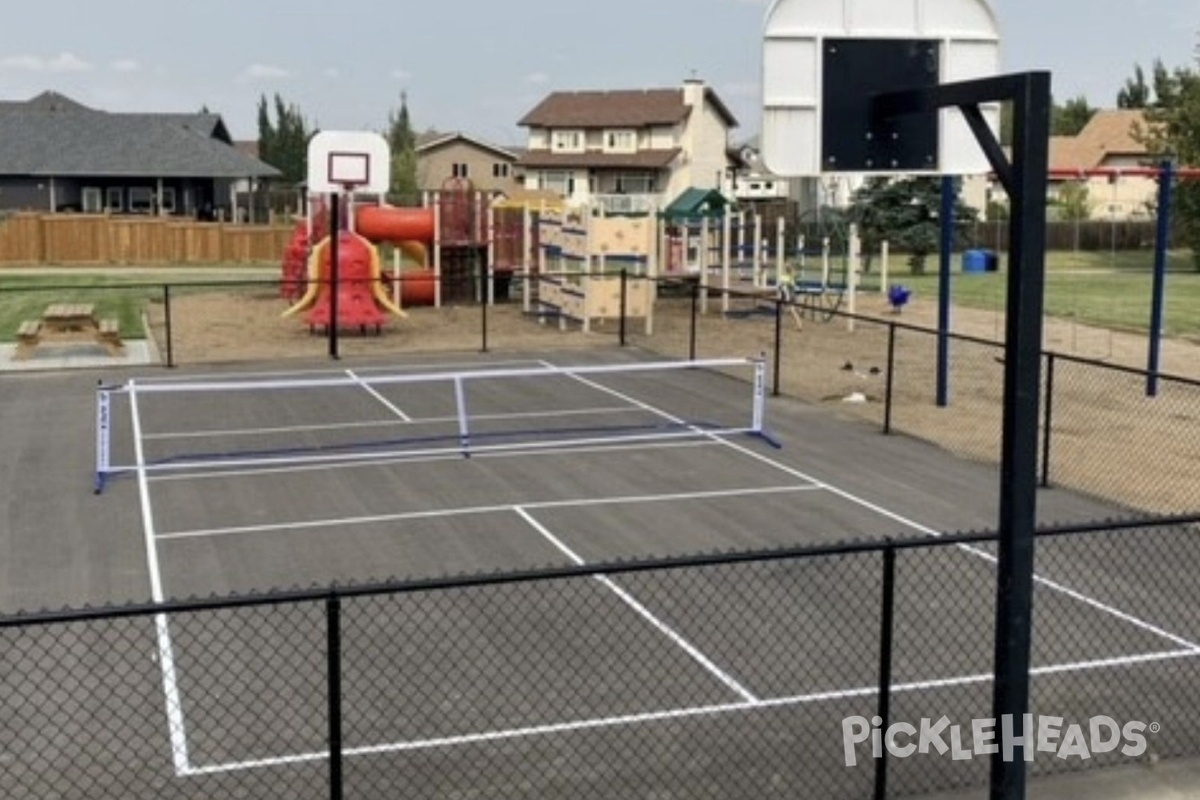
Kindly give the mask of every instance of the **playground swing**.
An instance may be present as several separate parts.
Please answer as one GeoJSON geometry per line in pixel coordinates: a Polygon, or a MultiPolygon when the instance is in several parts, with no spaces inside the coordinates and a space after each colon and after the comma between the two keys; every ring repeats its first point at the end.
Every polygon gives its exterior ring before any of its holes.
{"type": "Polygon", "coordinates": [[[831,253],[829,238],[823,238],[821,248],[811,251],[805,249],[804,237],[800,237],[796,251],[796,269],[793,273],[791,264],[784,260],[783,284],[788,287],[781,290],[781,297],[786,294],[794,316],[799,317],[805,316],[821,322],[830,322],[841,309],[849,287],[849,276],[850,254],[845,252],[835,259],[831,253]],[[820,269],[810,266],[809,255],[820,256],[820,269]]]}

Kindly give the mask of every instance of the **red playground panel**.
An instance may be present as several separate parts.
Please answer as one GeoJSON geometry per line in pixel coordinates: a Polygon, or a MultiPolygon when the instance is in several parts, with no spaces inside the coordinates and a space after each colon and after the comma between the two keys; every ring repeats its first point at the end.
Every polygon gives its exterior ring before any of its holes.
{"type": "MultiPolygon", "coordinates": [[[[376,280],[372,273],[373,252],[371,245],[352,233],[342,232],[339,237],[338,314],[338,329],[375,327],[377,331],[387,319],[386,313],[378,307],[373,291],[376,280]]],[[[322,251],[320,265],[321,285],[316,302],[305,317],[310,328],[321,327],[326,328],[331,324],[330,257],[331,247],[326,246],[322,251]]]]}

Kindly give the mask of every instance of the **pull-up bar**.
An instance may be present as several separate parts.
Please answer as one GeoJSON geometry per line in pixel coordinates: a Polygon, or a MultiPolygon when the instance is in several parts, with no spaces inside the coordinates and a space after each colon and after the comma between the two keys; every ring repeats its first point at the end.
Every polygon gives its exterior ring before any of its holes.
{"type": "Polygon", "coordinates": [[[1149,327],[1149,346],[1147,362],[1147,396],[1154,397],[1158,394],[1159,376],[1165,304],[1165,293],[1167,252],[1169,241],[1172,188],[1175,181],[1200,180],[1200,168],[1176,168],[1170,161],[1164,161],[1159,167],[1097,168],[1069,170],[1063,169],[1052,169],[1047,172],[1050,177],[1063,178],[1078,178],[1105,177],[1114,182],[1123,177],[1154,178],[1159,184],[1157,207],[1157,227],[1154,262],[1151,315],[1149,327]]]}
{"type": "MultiPolygon", "coordinates": [[[[1111,179],[1119,179],[1123,177],[1160,178],[1164,173],[1164,167],[1106,167],[1079,169],[1053,168],[1048,171],[1048,177],[1060,179],[1103,177],[1111,179]]],[[[1177,168],[1171,167],[1170,174],[1175,178],[1181,180],[1200,180],[1200,168],[1177,168]]]]}

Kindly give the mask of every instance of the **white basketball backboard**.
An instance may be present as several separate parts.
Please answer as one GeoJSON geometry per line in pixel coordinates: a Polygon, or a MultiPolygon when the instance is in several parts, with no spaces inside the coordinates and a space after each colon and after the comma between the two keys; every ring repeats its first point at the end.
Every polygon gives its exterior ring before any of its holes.
{"type": "Polygon", "coordinates": [[[310,140],[308,151],[307,183],[309,193],[338,193],[348,189],[365,194],[387,194],[391,178],[391,157],[389,145],[384,137],[378,133],[358,131],[321,131],[310,140]]]}
{"type": "MultiPolygon", "coordinates": [[[[822,96],[825,91],[823,67],[828,41],[851,39],[895,39],[927,41],[936,44],[939,82],[944,83],[990,77],[998,74],[1000,38],[994,15],[986,0],[774,0],[766,15],[763,52],[763,109],[761,150],[764,163],[772,172],[784,177],[821,175],[834,169],[823,161],[822,96]]],[[[895,170],[907,174],[982,174],[991,169],[971,130],[957,109],[940,111],[936,164],[925,170],[895,170]]],[[[994,132],[999,126],[999,105],[991,104],[981,109],[994,132]]],[[[862,136],[861,131],[846,131],[845,136],[862,136]]],[[[872,174],[887,174],[886,168],[872,174]]]]}

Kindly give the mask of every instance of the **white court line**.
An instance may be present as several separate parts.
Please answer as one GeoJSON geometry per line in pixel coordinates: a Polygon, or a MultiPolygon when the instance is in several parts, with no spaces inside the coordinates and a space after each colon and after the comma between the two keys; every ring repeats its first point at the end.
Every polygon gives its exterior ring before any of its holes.
{"type": "MultiPolygon", "coordinates": [[[[185,726],[167,615],[160,613],[155,615],[158,655],[161,668],[173,762],[176,774],[184,774],[190,768],[185,726]]],[[[148,483],[146,477],[136,383],[131,379],[129,383],[130,411],[135,454],[142,520],[152,599],[157,605],[165,601],[162,584],[148,483]]]]}
{"type": "MultiPolygon", "coordinates": [[[[870,697],[879,694],[876,686],[818,692],[767,699],[671,709],[563,722],[383,744],[344,748],[343,755],[348,757],[437,749],[599,729],[734,713],[783,708],[823,702],[870,697]]],[[[1167,651],[1035,667],[1030,672],[1034,676],[1091,671],[1108,668],[1133,666],[1199,656],[1200,650],[1173,650],[1167,651]]],[[[219,774],[325,760],[329,757],[327,750],[191,768],[187,775],[196,776],[219,774]]],[[[891,687],[892,694],[986,683],[993,681],[991,672],[971,675],[896,684],[891,687]]]]}
{"type": "Polygon", "coordinates": [[[509,512],[523,508],[528,509],[580,508],[610,505],[668,502],[792,493],[818,490],[817,486],[791,485],[782,486],[660,494],[619,496],[608,498],[587,497],[583,498],[447,508],[354,517],[331,518],[315,520],[178,531],[157,534],[157,540],[169,540],[236,535],[333,527],[338,528],[371,524],[509,512]]]}
{"type": "Polygon", "coordinates": [[[412,418],[396,405],[386,398],[382,394],[360,378],[353,370],[347,369],[344,373],[356,382],[366,391],[383,405],[396,416],[405,422],[412,422],[412,418]]]}
{"type": "MultiPolygon", "coordinates": [[[[144,440],[168,440],[197,438],[251,436],[366,428],[415,426],[459,421],[457,416],[405,418],[401,421],[392,419],[270,427],[166,432],[144,435],[144,440]]],[[[601,414],[636,413],[641,410],[623,406],[579,409],[570,409],[471,415],[473,421],[496,421],[553,418],[601,414]]]]}
{"type": "MultiPolygon", "coordinates": [[[[334,464],[297,464],[280,467],[219,471],[189,474],[165,474],[148,476],[151,483],[197,480],[215,480],[233,477],[248,477],[340,469],[351,469],[395,465],[414,465],[450,461],[463,462],[463,457],[459,451],[437,453],[419,458],[388,456],[334,464]]],[[[652,442],[623,445],[606,445],[579,447],[543,448],[525,451],[520,450],[472,452],[471,460],[495,458],[572,456],[579,454],[634,450],[647,450],[715,447],[718,443],[708,440],[689,440],[685,441],[652,442]]]]}
{"type": "MultiPolygon", "coordinates": [[[[327,367],[304,370],[271,370],[248,373],[217,372],[190,374],[185,377],[140,378],[139,383],[160,386],[211,380],[227,381],[232,377],[241,377],[246,383],[256,383],[264,377],[275,378],[288,377],[331,376],[340,372],[327,367]]],[[[463,369],[482,368],[501,366],[521,366],[526,365],[541,366],[545,364],[544,360],[530,359],[514,359],[512,360],[453,362],[435,362],[431,364],[405,364],[370,366],[362,366],[357,369],[360,374],[371,372],[387,374],[395,374],[441,370],[454,371],[463,369]]]]}
{"type": "MultiPolygon", "coordinates": [[[[863,508],[867,509],[909,528],[932,537],[939,538],[944,534],[936,530],[796,469],[719,436],[711,435],[712,439],[722,442],[728,447],[801,480],[806,481],[863,508]]],[[[1172,642],[1190,648],[1200,650],[1200,644],[1184,638],[1150,622],[1122,611],[1115,607],[1034,573],[1033,579],[1036,583],[1141,629],[1172,642]]],[[[685,421],[618,391],[578,375],[572,375],[575,379],[610,395],[634,404],[677,424],[685,421]]],[[[975,548],[962,544],[956,546],[959,550],[996,562],[993,557],[975,548]]]]}
{"type": "MultiPolygon", "coordinates": [[[[754,703],[759,699],[731,675],[725,671],[679,633],[659,618],[629,593],[604,574],[596,574],[594,578],[618,596],[622,601],[683,650],[696,662],[745,701],[754,703]]],[[[578,566],[585,566],[586,562],[528,512],[525,508],[518,506],[512,509],[540,534],[578,566]]]]}

